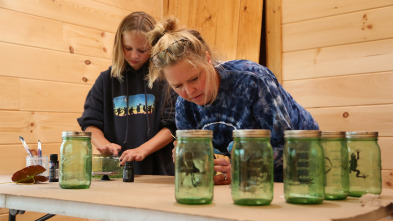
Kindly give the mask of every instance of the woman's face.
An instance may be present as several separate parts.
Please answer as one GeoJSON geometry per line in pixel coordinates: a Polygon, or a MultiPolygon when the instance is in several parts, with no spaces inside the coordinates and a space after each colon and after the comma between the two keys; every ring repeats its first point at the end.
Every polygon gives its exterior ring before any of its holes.
{"type": "Polygon", "coordinates": [[[177,94],[186,100],[194,103],[200,105],[204,105],[209,102],[212,96],[212,87],[206,87],[206,83],[207,75],[206,70],[202,68],[196,68],[192,65],[183,60],[176,64],[165,67],[163,70],[164,75],[167,81],[177,94]]]}
{"type": "Polygon", "coordinates": [[[124,32],[122,38],[123,52],[125,59],[131,67],[135,70],[137,70],[143,66],[146,61],[148,61],[150,54],[150,47],[146,37],[142,33],[134,31],[126,31],[128,32],[124,32]]]}

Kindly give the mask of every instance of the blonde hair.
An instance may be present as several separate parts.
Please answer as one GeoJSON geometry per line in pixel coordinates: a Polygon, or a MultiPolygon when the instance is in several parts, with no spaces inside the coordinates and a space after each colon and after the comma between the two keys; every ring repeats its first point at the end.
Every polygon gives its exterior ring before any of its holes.
{"type": "Polygon", "coordinates": [[[192,65],[196,69],[200,68],[205,70],[207,75],[206,78],[206,89],[212,89],[212,97],[208,99],[209,103],[213,102],[217,96],[218,92],[218,80],[216,71],[213,65],[215,62],[212,57],[211,50],[198,31],[181,27],[179,27],[179,22],[175,17],[170,17],[164,21],[156,24],[155,28],[150,32],[147,35],[149,41],[152,46],[151,58],[153,62],[149,67],[150,71],[148,77],[149,83],[149,87],[152,87],[154,82],[158,80],[164,79],[163,69],[168,66],[176,64],[182,61],[184,61],[192,65]],[[158,68],[154,63],[154,58],[157,54],[162,52],[166,55],[160,57],[160,64],[158,68]],[[211,57],[212,64],[207,61],[206,52],[208,52],[211,57]],[[168,52],[168,47],[170,47],[170,52],[168,52]]]}
{"type": "Polygon", "coordinates": [[[122,38],[123,40],[123,33],[129,31],[135,31],[145,35],[154,28],[154,26],[156,23],[155,19],[150,15],[144,12],[134,12],[123,18],[118,28],[116,33],[113,47],[112,58],[112,65],[111,76],[117,78],[121,81],[123,78],[122,73],[125,69],[127,63],[124,56],[122,38]]]}

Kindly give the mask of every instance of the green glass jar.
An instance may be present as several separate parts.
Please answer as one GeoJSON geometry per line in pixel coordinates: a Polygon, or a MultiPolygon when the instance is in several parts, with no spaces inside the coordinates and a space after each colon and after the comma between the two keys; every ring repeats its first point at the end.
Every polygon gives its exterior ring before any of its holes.
{"type": "Polygon", "coordinates": [[[323,148],[324,152],[325,162],[325,174],[326,178],[325,193],[325,199],[330,200],[341,200],[346,199],[349,193],[348,155],[348,151],[345,138],[345,132],[335,131],[322,131],[321,138],[321,144],[323,148]]]}
{"type": "Polygon", "coordinates": [[[60,161],[59,180],[59,184],[61,188],[66,189],[85,189],[89,188],[91,183],[92,165],[92,155],[91,136],[91,132],[79,132],[67,131],[62,133],[63,141],[61,145],[60,152],[60,161]]]}
{"type": "Polygon", "coordinates": [[[323,202],[324,198],[325,181],[324,162],[324,155],[323,150],[320,144],[320,131],[316,130],[288,130],[284,132],[285,138],[285,144],[283,156],[284,158],[284,195],[287,203],[302,204],[319,204],[323,202]]]}
{"type": "Polygon", "coordinates": [[[210,130],[176,130],[177,139],[175,165],[175,197],[178,203],[185,204],[211,204],[213,197],[214,182],[213,180],[214,172],[213,149],[212,142],[213,132],[210,130]]]}
{"type": "Polygon", "coordinates": [[[381,171],[381,157],[380,148],[377,142],[378,136],[378,132],[346,132],[347,143],[349,155],[349,181],[350,187],[349,192],[349,196],[358,197],[368,193],[375,194],[380,194],[382,190],[381,171]]]}
{"type": "Polygon", "coordinates": [[[233,133],[234,142],[231,155],[231,160],[232,164],[231,171],[231,188],[232,198],[235,204],[242,205],[266,205],[270,204],[273,198],[273,151],[270,142],[270,130],[265,130],[259,129],[257,130],[234,130],[233,133]]]}

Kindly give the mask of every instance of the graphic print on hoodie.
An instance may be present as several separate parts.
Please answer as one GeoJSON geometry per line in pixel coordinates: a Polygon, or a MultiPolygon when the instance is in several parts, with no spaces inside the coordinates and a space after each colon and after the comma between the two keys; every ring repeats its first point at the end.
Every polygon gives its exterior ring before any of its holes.
{"type": "Polygon", "coordinates": [[[127,97],[125,96],[119,96],[114,98],[113,101],[113,110],[116,117],[124,117],[128,115],[145,114],[151,114],[154,112],[155,108],[154,104],[155,102],[155,96],[151,94],[147,94],[145,98],[145,94],[138,94],[136,95],[132,95],[128,97],[128,107],[127,104],[127,97]]]}

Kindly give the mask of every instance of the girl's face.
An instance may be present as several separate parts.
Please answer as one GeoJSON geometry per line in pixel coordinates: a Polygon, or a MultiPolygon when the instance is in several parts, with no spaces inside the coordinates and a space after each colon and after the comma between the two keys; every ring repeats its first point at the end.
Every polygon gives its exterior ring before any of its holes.
{"type": "Polygon", "coordinates": [[[142,33],[134,31],[128,31],[123,33],[122,38],[123,52],[125,59],[128,63],[134,70],[138,70],[140,68],[144,65],[144,63],[148,61],[150,55],[150,51],[151,47],[150,47],[146,37],[142,33]]]}
{"type": "Polygon", "coordinates": [[[196,68],[192,65],[183,60],[173,65],[168,66],[163,68],[163,72],[166,79],[169,84],[174,90],[177,94],[186,100],[194,103],[200,105],[204,105],[209,102],[212,96],[212,87],[206,87],[206,83],[207,74],[205,69],[201,68],[196,68]]]}

